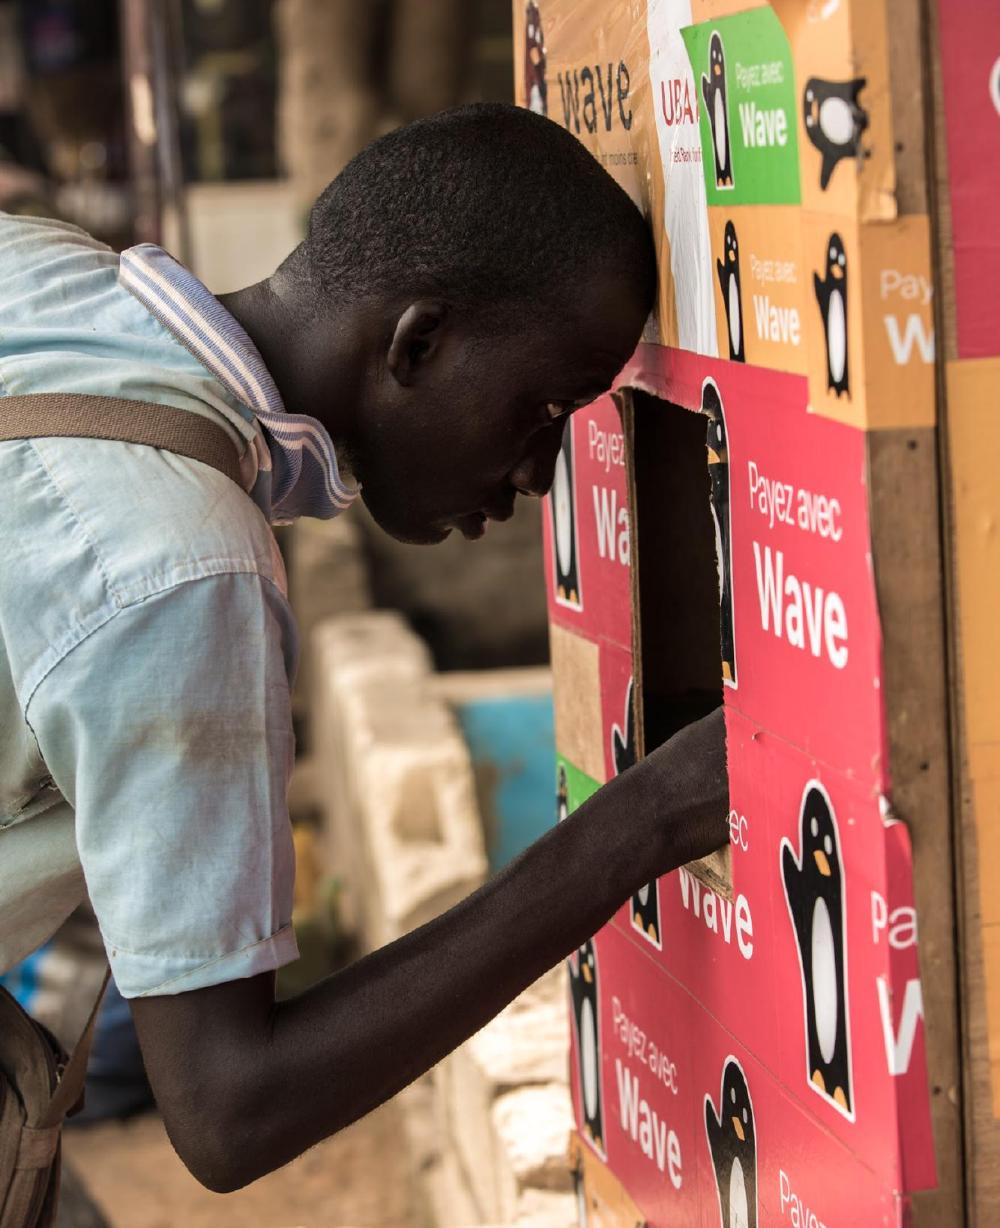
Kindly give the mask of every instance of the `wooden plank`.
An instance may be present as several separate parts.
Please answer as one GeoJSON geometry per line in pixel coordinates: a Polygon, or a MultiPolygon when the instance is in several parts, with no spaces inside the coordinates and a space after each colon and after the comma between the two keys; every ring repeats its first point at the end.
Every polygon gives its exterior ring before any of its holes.
{"type": "Polygon", "coordinates": [[[1000,1196],[1000,1121],[994,1115],[994,1071],[990,1055],[986,960],[1000,961],[1000,950],[983,927],[979,836],[966,711],[966,676],[970,645],[964,643],[959,581],[960,519],[956,507],[956,486],[968,461],[960,438],[963,419],[960,406],[949,397],[947,374],[958,371],[956,313],[949,175],[941,73],[938,52],[938,21],[940,0],[925,0],[924,56],[931,172],[928,179],[934,238],[938,399],[944,531],[942,549],[947,601],[950,719],[953,764],[952,787],[957,894],[956,909],[962,1026],[961,1045],[966,1211],[969,1228],[989,1228],[996,1222],[1000,1196]]]}
{"type": "Polygon", "coordinates": [[[872,546],[883,640],[883,684],[887,711],[892,804],[897,816],[907,824],[913,845],[915,899],[919,921],[919,951],[938,1187],[914,1197],[914,1228],[956,1228],[964,1223],[964,1203],[955,931],[954,857],[952,839],[945,630],[941,578],[936,437],[932,427],[918,430],[871,432],[868,438],[872,546]]]}

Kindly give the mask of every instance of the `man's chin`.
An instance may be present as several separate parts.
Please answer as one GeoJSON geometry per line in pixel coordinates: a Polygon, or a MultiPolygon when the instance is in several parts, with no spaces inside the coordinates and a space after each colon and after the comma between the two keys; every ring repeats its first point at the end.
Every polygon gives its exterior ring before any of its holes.
{"type": "MultiPolygon", "coordinates": [[[[398,542],[409,545],[432,545],[441,543],[450,535],[453,526],[444,524],[440,521],[436,522],[418,521],[399,514],[393,514],[392,509],[384,509],[374,505],[366,497],[365,502],[371,516],[381,530],[398,542]]],[[[362,486],[362,498],[367,493],[362,486]]]]}
{"type": "Polygon", "coordinates": [[[387,528],[382,526],[389,535],[402,544],[413,545],[438,545],[451,535],[452,528],[417,528],[412,526],[387,528]]]}
{"type": "Polygon", "coordinates": [[[383,530],[400,543],[410,545],[438,545],[451,535],[452,526],[442,527],[437,525],[391,524],[378,522],[383,530]]]}

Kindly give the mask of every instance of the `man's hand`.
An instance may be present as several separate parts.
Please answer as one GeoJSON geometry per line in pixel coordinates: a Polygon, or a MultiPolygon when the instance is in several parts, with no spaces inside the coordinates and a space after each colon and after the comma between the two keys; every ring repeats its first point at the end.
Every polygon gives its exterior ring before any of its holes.
{"type": "Polygon", "coordinates": [[[721,706],[709,715],[681,729],[662,746],[654,750],[633,770],[647,776],[644,787],[661,808],[667,843],[664,862],[658,874],[665,873],[688,861],[704,857],[727,843],[729,836],[729,797],[724,710],[721,706]]]}
{"type": "Polygon", "coordinates": [[[288,1001],[275,1002],[273,973],[177,995],[136,999],[131,1003],[148,1074],[173,1144],[193,1174],[213,1190],[233,1190],[280,1166],[392,1096],[480,1028],[520,992],[599,929],[632,893],[657,876],[726,843],[728,806],[722,709],[684,729],[635,767],[618,776],[476,892],[439,917],[288,1001]]]}

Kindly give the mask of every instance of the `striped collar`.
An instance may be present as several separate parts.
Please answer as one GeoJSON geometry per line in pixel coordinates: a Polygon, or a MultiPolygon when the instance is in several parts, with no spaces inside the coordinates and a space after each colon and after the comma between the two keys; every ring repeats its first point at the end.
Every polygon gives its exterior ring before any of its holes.
{"type": "Polygon", "coordinates": [[[186,347],[255,418],[267,445],[258,449],[258,464],[251,494],[273,523],[284,523],[303,515],[328,520],[354,503],[360,488],[350,477],[340,475],[332,439],[316,418],[286,412],[281,396],[256,347],[241,325],[191,272],[156,245],[145,243],[122,252],[118,280],[186,347]]]}

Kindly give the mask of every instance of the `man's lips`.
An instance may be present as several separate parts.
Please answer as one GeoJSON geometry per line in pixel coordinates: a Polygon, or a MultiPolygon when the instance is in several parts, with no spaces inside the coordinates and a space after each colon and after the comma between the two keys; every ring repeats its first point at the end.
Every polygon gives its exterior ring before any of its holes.
{"type": "Polygon", "coordinates": [[[484,513],[478,512],[456,518],[453,523],[467,540],[477,540],[485,534],[487,526],[487,519],[484,513]]]}
{"type": "Polygon", "coordinates": [[[489,521],[503,522],[509,520],[513,515],[514,511],[513,502],[500,506],[492,507],[458,517],[453,522],[456,528],[469,540],[477,540],[485,534],[489,521]]]}

